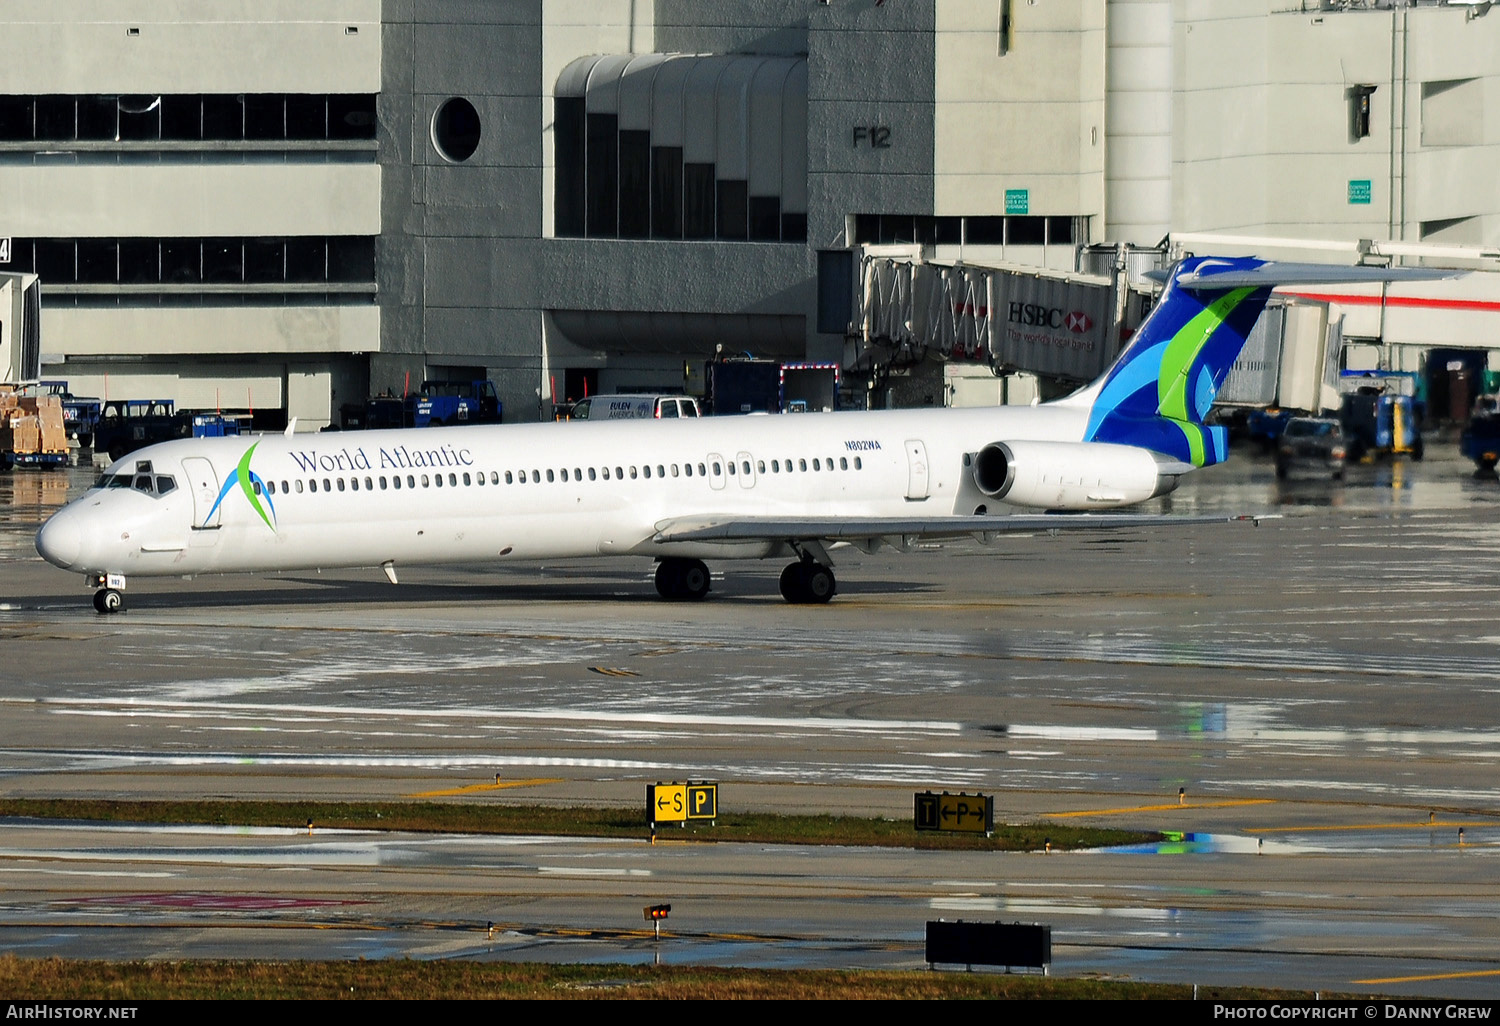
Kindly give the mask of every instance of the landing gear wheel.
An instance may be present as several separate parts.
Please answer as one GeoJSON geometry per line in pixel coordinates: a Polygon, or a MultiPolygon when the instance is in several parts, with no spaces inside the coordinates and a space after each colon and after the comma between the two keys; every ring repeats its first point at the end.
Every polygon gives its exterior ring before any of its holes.
{"type": "Polygon", "coordinates": [[[659,561],[655,577],[656,586],[660,596],[670,601],[698,601],[703,599],[710,590],[711,575],[705,563],[696,559],[669,558],[659,561]]]}
{"type": "Polygon", "coordinates": [[[789,564],[782,572],[779,583],[782,596],[791,604],[825,604],[836,594],[836,581],[831,568],[816,562],[807,560],[789,564]]]}
{"type": "Polygon", "coordinates": [[[119,590],[107,588],[96,592],[93,598],[94,608],[101,614],[111,614],[121,611],[124,606],[124,596],[119,590]]]}

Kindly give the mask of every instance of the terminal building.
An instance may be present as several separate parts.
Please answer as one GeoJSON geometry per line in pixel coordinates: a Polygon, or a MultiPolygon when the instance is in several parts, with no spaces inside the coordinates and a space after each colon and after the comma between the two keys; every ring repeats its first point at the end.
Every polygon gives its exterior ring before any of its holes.
{"type": "Polygon", "coordinates": [[[846,295],[830,285],[837,255],[870,246],[908,246],[928,261],[1077,271],[1082,247],[1116,243],[1152,248],[1173,232],[1392,241],[1496,250],[1500,237],[1500,11],[1451,0],[724,0],[56,0],[43,6],[7,4],[0,44],[0,270],[36,272],[42,280],[41,375],[106,398],[173,397],[183,406],[254,412],[258,426],[315,428],[336,421],[341,404],[435,380],[495,379],[509,422],[550,417],[553,402],[588,392],[702,391],[703,362],[718,352],[850,364],[846,295]]]}

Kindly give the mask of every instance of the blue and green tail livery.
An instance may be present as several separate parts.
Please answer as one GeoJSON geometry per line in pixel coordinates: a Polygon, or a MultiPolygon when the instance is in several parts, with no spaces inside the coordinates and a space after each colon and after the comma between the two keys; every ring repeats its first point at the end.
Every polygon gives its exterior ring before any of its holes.
{"type": "Polygon", "coordinates": [[[1097,389],[1084,440],[1140,445],[1198,467],[1219,463],[1227,457],[1227,435],[1224,429],[1202,423],[1224,380],[1266,304],[1277,281],[1255,281],[1255,272],[1269,265],[1256,259],[1188,258],[1174,267],[1161,299],[1097,389]]]}
{"type": "Polygon", "coordinates": [[[1099,382],[1067,401],[1092,404],[1084,440],[1140,446],[1198,467],[1219,463],[1227,457],[1227,431],[1202,423],[1221,386],[1276,286],[1421,281],[1453,276],[1457,272],[1437,269],[1378,266],[1344,266],[1274,262],[1250,258],[1188,257],[1163,276],[1166,286],[1158,303],[1114,365],[1099,382]]]}

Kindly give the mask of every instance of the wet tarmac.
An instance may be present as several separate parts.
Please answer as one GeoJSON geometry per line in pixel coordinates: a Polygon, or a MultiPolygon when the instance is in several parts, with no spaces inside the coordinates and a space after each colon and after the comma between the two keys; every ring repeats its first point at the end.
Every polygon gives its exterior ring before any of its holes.
{"type": "Polygon", "coordinates": [[[996,795],[997,817],[1167,830],[1168,842],[1124,851],[1047,856],[350,835],[0,823],[0,946],[18,952],[106,957],[444,957],[833,966],[920,966],[922,922],[937,917],[1050,922],[1056,974],[1411,994],[1493,996],[1500,970],[1500,890],[1491,858],[1500,850],[1500,680],[1493,651],[1500,638],[1500,484],[1430,446],[1428,461],[1352,467],[1345,482],[1277,481],[1268,461],[1239,457],[1153,505],[1162,512],[1277,512],[1282,520],[946,545],[907,555],[836,552],[841,595],[826,609],[789,608],[775,594],[779,565],[714,563],[714,592],[699,606],[659,603],[646,559],[404,571],[396,588],[373,571],[132,582],[126,614],[97,617],[79,580],[40,563],[29,534],[90,473],[0,475],[1,788],[8,796],[443,799],[640,805],[647,781],[715,778],[725,807],[910,816],[914,789],[980,789],[996,795]],[[666,939],[652,943],[639,909],[658,900],[675,907],[666,939]]]}

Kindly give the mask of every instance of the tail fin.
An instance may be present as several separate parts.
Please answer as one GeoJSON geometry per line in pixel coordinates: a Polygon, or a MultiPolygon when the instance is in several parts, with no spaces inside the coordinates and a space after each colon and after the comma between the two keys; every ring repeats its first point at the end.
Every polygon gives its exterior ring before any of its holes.
{"type": "Polygon", "coordinates": [[[1169,273],[1162,297],[1113,366],[1093,385],[1066,401],[1091,407],[1084,441],[1112,442],[1145,447],[1198,467],[1220,463],[1227,455],[1227,431],[1204,425],[1203,420],[1276,285],[1432,279],[1449,276],[1456,272],[1422,269],[1272,263],[1252,258],[1190,257],[1179,262],[1169,273]]]}

